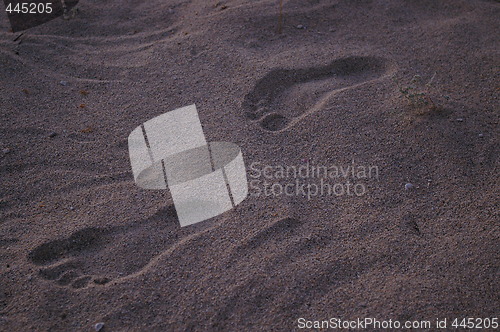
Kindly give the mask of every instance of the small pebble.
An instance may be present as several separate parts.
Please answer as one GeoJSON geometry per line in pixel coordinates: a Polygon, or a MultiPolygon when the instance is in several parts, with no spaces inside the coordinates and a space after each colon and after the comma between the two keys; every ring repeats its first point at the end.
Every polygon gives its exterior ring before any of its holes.
{"type": "Polygon", "coordinates": [[[414,188],[414,185],[410,183],[406,183],[405,186],[405,190],[410,190],[414,188]]]}
{"type": "Polygon", "coordinates": [[[64,86],[67,86],[68,84],[68,82],[66,81],[60,81],[60,84],[64,86]]]}
{"type": "Polygon", "coordinates": [[[299,25],[296,26],[297,29],[305,29],[305,26],[299,24],[299,25]]]}
{"type": "Polygon", "coordinates": [[[104,323],[100,322],[100,323],[95,324],[94,329],[95,327],[95,331],[99,332],[104,326],[104,323]]]}
{"type": "Polygon", "coordinates": [[[71,206],[68,208],[72,211],[75,209],[73,208],[75,207],[71,206]]]}
{"type": "Polygon", "coordinates": [[[485,136],[481,133],[477,136],[481,138],[485,136]]]}
{"type": "Polygon", "coordinates": [[[56,132],[50,132],[48,136],[51,138],[52,138],[58,135],[57,134],[56,132]]]}
{"type": "Polygon", "coordinates": [[[8,148],[6,148],[1,151],[5,154],[11,153],[10,152],[12,151],[8,148]]]}
{"type": "Polygon", "coordinates": [[[458,122],[462,122],[465,120],[462,118],[457,118],[456,121],[458,122]]]}

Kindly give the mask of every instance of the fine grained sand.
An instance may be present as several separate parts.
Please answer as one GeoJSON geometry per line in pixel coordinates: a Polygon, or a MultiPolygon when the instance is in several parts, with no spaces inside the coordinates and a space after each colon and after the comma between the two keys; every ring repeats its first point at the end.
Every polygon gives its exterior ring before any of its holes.
{"type": "MultiPolygon", "coordinates": [[[[106,324],[102,331],[263,330],[295,330],[299,316],[312,320],[373,317],[382,320],[426,320],[498,316],[499,302],[498,102],[500,5],[497,1],[398,0],[284,0],[282,34],[278,34],[278,1],[101,1],[81,0],[72,20],[57,19],[19,35],[10,32],[6,15],[0,15],[0,119],[0,331],[90,331],[98,321],[106,324]],[[367,187],[364,196],[249,197],[234,210],[194,226],[179,228],[169,191],[146,191],[135,186],[128,159],[127,136],[136,126],[160,114],[195,102],[208,141],[230,141],[241,146],[250,175],[250,165],[304,165],[377,165],[380,177],[355,180],[367,187]],[[435,76],[427,94],[438,107],[411,106],[400,91],[418,74],[425,83],[435,76]]],[[[284,185],[291,179],[271,179],[284,185]]]]}

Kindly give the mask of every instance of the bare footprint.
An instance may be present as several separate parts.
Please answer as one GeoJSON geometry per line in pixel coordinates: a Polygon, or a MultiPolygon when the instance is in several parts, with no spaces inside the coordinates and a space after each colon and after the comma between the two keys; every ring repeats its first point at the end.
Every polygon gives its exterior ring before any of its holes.
{"type": "Polygon", "coordinates": [[[233,247],[228,249],[228,264],[235,264],[241,260],[241,257],[256,255],[269,257],[269,255],[275,256],[276,260],[286,249],[287,241],[294,240],[298,240],[304,238],[304,221],[294,218],[286,217],[270,221],[270,222],[261,228],[250,234],[240,242],[233,247]]]}
{"type": "MultiPolygon", "coordinates": [[[[271,302],[276,306],[277,310],[282,310],[299,315],[308,299],[304,294],[327,294],[347,283],[351,283],[376,264],[370,256],[359,260],[346,258],[346,249],[342,249],[343,244],[336,244],[343,241],[342,236],[328,227],[311,227],[311,220],[287,217],[272,220],[227,249],[224,265],[228,270],[244,271],[245,278],[237,277],[223,285],[229,285],[231,295],[224,298],[212,316],[211,322],[216,330],[231,329],[223,325],[229,316],[240,313],[238,308],[245,308],[245,315],[249,314],[248,309],[252,310],[251,314],[261,314],[260,310],[271,302]],[[284,271],[297,270],[296,278],[286,278],[284,271]]],[[[359,252],[359,258],[364,255],[359,252]]]]}
{"type": "Polygon", "coordinates": [[[73,288],[82,288],[91,285],[104,285],[112,280],[125,277],[142,269],[153,258],[183,238],[189,230],[179,228],[177,224],[177,217],[173,204],[159,211],[150,218],[127,225],[107,228],[100,228],[88,227],[74,233],[68,238],[55,240],[42,244],[29,253],[28,258],[34,264],[40,266],[39,276],[47,280],[51,280],[62,286],[69,286],[73,288]]]}
{"type": "Polygon", "coordinates": [[[314,67],[302,69],[275,69],[258,81],[255,87],[245,98],[242,105],[246,112],[246,117],[254,121],[259,121],[262,128],[271,131],[279,131],[287,128],[307,114],[319,109],[327,100],[331,96],[340,91],[356,87],[364,83],[380,78],[387,71],[386,60],[374,57],[353,56],[336,60],[324,67],[314,67]]]}

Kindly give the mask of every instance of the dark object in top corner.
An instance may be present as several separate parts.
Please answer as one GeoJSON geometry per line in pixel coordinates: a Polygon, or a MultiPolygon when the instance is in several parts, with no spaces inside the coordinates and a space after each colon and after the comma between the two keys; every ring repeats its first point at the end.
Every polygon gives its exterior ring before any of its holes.
{"type": "Polygon", "coordinates": [[[28,29],[40,25],[60,16],[71,9],[77,4],[79,0],[4,0],[5,8],[12,28],[12,32],[16,32],[28,29]]]}

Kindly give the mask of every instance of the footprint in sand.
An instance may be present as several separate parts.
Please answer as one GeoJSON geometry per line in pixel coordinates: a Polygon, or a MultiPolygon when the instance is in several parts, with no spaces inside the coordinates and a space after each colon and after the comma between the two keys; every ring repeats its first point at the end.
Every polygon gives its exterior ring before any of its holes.
{"type": "Polygon", "coordinates": [[[74,233],[68,238],[55,240],[44,243],[31,251],[28,256],[29,260],[39,267],[39,276],[44,279],[53,281],[62,286],[69,286],[73,288],[82,288],[92,285],[103,285],[115,279],[123,278],[140,270],[144,267],[156,256],[160,254],[179,241],[187,234],[185,229],[178,229],[176,212],[173,205],[161,210],[148,219],[128,225],[105,228],[88,227],[74,233]]]}
{"type": "Polygon", "coordinates": [[[245,98],[242,105],[246,112],[246,116],[251,120],[259,122],[262,128],[271,131],[280,131],[289,127],[307,115],[321,108],[326,101],[334,94],[347,89],[358,87],[362,84],[379,78],[387,72],[387,64],[384,59],[373,57],[353,56],[335,60],[327,66],[298,69],[275,69],[259,80],[254,88],[245,98]]]}

